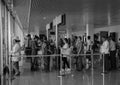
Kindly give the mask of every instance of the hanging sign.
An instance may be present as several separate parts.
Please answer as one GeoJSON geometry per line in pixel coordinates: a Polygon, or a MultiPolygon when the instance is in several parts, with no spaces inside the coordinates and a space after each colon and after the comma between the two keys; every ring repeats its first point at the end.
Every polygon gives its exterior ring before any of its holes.
{"type": "Polygon", "coordinates": [[[46,30],[50,29],[50,24],[47,24],[46,26],[46,30]]]}

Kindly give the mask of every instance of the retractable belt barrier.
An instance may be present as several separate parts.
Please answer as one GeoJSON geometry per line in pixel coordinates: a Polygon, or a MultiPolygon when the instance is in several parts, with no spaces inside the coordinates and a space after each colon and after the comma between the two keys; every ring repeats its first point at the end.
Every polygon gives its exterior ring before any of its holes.
{"type": "Polygon", "coordinates": [[[12,57],[43,57],[56,56],[60,56],[64,55],[67,56],[72,57],[79,56],[77,57],[86,56],[90,56],[94,55],[92,56],[97,55],[102,55],[99,53],[95,53],[97,54],[69,54],[71,55],[63,54],[59,54],[47,55],[9,55],[12,57]]]}

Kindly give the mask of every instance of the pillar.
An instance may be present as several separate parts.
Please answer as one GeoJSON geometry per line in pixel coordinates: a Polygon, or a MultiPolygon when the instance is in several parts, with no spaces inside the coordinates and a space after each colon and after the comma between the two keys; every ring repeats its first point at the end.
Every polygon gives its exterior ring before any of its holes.
{"type": "Polygon", "coordinates": [[[91,9],[87,8],[88,9],[84,9],[83,14],[83,22],[85,26],[86,34],[87,36],[91,36],[91,40],[93,40],[94,30],[93,17],[93,13],[91,9]]]}

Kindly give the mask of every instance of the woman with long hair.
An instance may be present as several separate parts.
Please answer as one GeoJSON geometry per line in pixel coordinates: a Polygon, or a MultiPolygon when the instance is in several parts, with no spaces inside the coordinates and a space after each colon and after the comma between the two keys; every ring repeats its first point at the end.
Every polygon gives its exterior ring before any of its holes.
{"type": "Polygon", "coordinates": [[[63,54],[62,58],[63,64],[61,72],[68,71],[70,71],[70,66],[68,61],[67,58],[69,55],[69,48],[70,50],[67,38],[66,38],[64,39],[63,40],[64,44],[62,48],[61,49],[61,53],[63,54]],[[67,68],[65,68],[66,66],[67,64],[67,68]]]}

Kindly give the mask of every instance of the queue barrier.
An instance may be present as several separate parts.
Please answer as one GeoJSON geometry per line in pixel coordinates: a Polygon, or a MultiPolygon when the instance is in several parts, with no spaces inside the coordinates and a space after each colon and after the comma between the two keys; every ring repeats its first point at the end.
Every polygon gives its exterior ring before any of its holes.
{"type": "MultiPolygon", "coordinates": [[[[10,55],[9,60],[9,70],[10,68],[9,77],[10,75],[9,80],[10,85],[12,85],[12,74],[11,76],[12,72],[11,74],[12,69],[11,65],[12,61],[11,58],[14,57],[22,57],[20,58],[24,57],[22,58],[33,57],[31,58],[39,57],[43,57],[41,58],[46,57],[52,57],[57,56],[55,57],[60,56],[60,71],[62,68],[62,56],[65,55],[70,57],[70,69],[71,67],[71,58],[73,57],[77,57],[75,56],[79,57],[86,56],[90,56],[91,57],[92,67],[91,67],[93,71],[93,67],[94,63],[93,65],[94,59],[93,57],[97,55],[98,56],[102,56],[102,54],[100,53],[94,53],[93,55],[93,51],[91,54],[69,54],[71,55],[63,54],[59,54],[45,55],[10,55]]],[[[105,64],[104,61],[104,54],[103,57],[103,74],[105,72],[104,65],[105,64]]]]}
{"type": "Polygon", "coordinates": [[[95,53],[97,54],[69,54],[71,55],[63,54],[59,54],[47,55],[9,55],[12,57],[47,57],[52,56],[50,57],[55,56],[59,56],[64,55],[72,57],[79,56],[89,56],[94,55],[92,56],[97,55],[102,55],[99,53],[95,53]]]}

